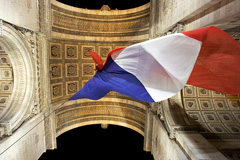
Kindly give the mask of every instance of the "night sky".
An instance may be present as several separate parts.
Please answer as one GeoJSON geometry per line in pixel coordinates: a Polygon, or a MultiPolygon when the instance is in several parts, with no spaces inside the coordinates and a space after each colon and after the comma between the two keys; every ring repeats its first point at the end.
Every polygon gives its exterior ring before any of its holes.
{"type": "Polygon", "coordinates": [[[100,125],[90,125],[88,126],[80,127],[69,131],[64,133],[57,138],[57,150],[49,150],[40,157],[40,160],[68,159],[69,160],[153,160],[151,153],[143,151],[144,137],[135,131],[124,127],[113,125],[109,125],[108,129],[102,129],[100,125]]]}
{"type": "Polygon", "coordinates": [[[56,0],[65,4],[67,4],[76,7],[82,8],[95,9],[99,9],[104,5],[108,5],[111,9],[115,9],[117,8],[119,10],[128,9],[138,7],[147,3],[151,1],[149,0],[56,0]]]}

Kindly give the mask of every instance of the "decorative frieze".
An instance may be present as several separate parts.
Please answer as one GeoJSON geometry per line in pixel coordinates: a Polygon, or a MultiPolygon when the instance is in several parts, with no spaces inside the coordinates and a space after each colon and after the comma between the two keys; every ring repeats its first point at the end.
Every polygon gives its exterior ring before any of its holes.
{"type": "Polygon", "coordinates": [[[141,17],[143,15],[149,15],[149,11],[150,9],[148,4],[144,10],[138,10],[138,11],[126,14],[118,14],[104,15],[104,16],[97,14],[88,14],[79,12],[71,11],[73,10],[68,10],[64,8],[62,8],[53,4],[51,5],[52,9],[57,11],[60,12],[67,14],[73,15],[78,17],[82,17],[92,19],[101,19],[105,20],[114,19],[112,20],[117,19],[125,19],[131,17],[141,17]]]}
{"type": "MultiPolygon", "coordinates": [[[[93,19],[90,21],[85,19],[85,16],[84,18],[80,17],[77,18],[71,15],[69,15],[63,14],[57,11],[53,10],[53,26],[56,27],[71,29],[72,30],[89,31],[94,32],[92,31],[111,32],[115,32],[116,30],[119,32],[129,31],[134,30],[140,30],[146,27],[148,27],[149,23],[149,14],[146,14],[139,18],[140,17],[134,18],[136,17],[130,17],[130,19],[120,20],[110,21],[108,20],[104,21],[99,19],[93,19]]],[[[101,16],[101,19],[104,17],[106,16],[101,16]]]]}
{"type": "Polygon", "coordinates": [[[18,30],[26,41],[28,46],[32,53],[33,54],[37,54],[37,34],[34,32],[30,30],[20,27],[14,26],[16,30],[18,30]]]}
{"type": "Polygon", "coordinates": [[[148,28],[142,29],[144,30],[136,31],[129,31],[117,33],[118,32],[113,33],[103,32],[104,33],[100,32],[86,32],[79,30],[74,30],[62,29],[64,28],[54,26],[52,29],[52,31],[60,33],[62,33],[70,35],[88,36],[99,37],[117,37],[136,36],[147,35],[148,33],[148,28]]]}
{"type": "Polygon", "coordinates": [[[118,103],[114,103],[114,101],[109,101],[97,102],[91,101],[84,103],[80,103],[61,107],[56,110],[56,124],[57,132],[63,129],[71,127],[75,124],[79,124],[83,122],[85,125],[89,123],[90,124],[93,120],[96,124],[99,123],[100,125],[100,121],[110,122],[110,124],[114,124],[114,122],[117,124],[121,125],[125,124],[127,128],[128,127],[134,130],[139,129],[143,132],[144,128],[145,114],[145,110],[141,109],[136,105],[132,105],[131,101],[121,101],[121,99],[118,103]]]}

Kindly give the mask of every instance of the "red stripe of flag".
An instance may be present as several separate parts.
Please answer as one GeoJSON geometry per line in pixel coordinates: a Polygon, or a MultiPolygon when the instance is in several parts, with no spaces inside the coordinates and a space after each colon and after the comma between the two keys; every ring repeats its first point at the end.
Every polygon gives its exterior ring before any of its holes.
{"type": "Polygon", "coordinates": [[[184,32],[182,33],[190,37],[198,40],[202,42],[202,46],[198,57],[196,63],[190,76],[187,83],[188,84],[207,89],[216,91],[235,95],[240,94],[240,44],[225,32],[221,30],[216,27],[208,27],[204,28],[191,31],[184,32]]]}

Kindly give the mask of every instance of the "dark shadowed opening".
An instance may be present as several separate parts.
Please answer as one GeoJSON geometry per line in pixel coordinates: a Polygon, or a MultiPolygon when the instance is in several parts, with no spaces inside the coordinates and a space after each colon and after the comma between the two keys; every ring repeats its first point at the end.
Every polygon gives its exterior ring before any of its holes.
{"type": "Polygon", "coordinates": [[[103,5],[107,5],[113,10],[115,10],[117,8],[119,10],[121,10],[133,8],[141,6],[151,1],[149,0],[56,0],[58,1],[65,4],[76,7],[80,8],[95,9],[100,9],[103,5]]]}
{"type": "Polygon", "coordinates": [[[68,131],[61,135],[57,139],[57,149],[53,150],[49,150],[40,157],[40,160],[64,159],[68,159],[70,160],[75,159],[94,160],[98,159],[99,160],[136,160],[153,160],[153,157],[150,152],[143,151],[144,137],[140,134],[130,129],[123,127],[111,125],[106,129],[102,129],[100,125],[91,125],[87,126],[81,127],[68,131]]]}

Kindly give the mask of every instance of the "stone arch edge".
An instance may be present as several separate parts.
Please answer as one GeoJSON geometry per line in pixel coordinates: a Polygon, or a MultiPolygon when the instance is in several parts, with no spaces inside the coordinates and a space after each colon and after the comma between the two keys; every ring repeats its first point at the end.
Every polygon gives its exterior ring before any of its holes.
{"type": "Polygon", "coordinates": [[[3,32],[0,38],[0,42],[5,48],[6,52],[8,52],[10,60],[13,66],[14,80],[13,92],[10,98],[10,102],[7,107],[7,109],[4,113],[0,118],[0,126],[4,128],[5,135],[11,135],[13,131],[14,131],[28,118],[30,109],[34,104],[34,100],[35,92],[34,94],[35,85],[35,81],[36,77],[34,73],[35,66],[33,63],[33,59],[31,51],[25,38],[20,33],[17,29],[10,25],[4,22],[3,25],[3,32]]]}
{"type": "Polygon", "coordinates": [[[125,127],[129,129],[131,129],[135,131],[143,136],[144,136],[144,132],[140,129],[135,126],[132,125],[124,122],[115,121],[111,120],[99,120],[97,121],[91,120],[89,121],[82,122],[80,123],[76,123],[63,128],[64,129],[62,129],[58,131],[57,130],[56,137],[57,137],[66,132],[76,128],[85,126],[89,125],[100,124],[107,124],[120,126],[125,127]]]}

